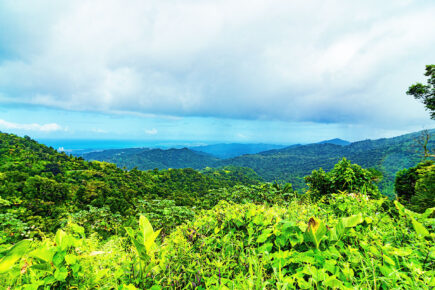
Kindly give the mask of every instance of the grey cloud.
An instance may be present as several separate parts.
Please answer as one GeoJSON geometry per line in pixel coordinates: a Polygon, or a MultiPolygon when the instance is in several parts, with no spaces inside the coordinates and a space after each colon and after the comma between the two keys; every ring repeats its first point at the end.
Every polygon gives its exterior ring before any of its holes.
{"type": "Polygon", "coordinates": [[[394,3],[333,1],[95,1],[61,2],[53,7],[51,0],[37,6],[30,1],[23,5],[7,2],[3,3],[0,25],[6,27],[0,35],[0,102],[29,104],[66,109],[182,116],[209,116],[230,118],[320,122],[329,123],[400,123],[419,122],[427,119],[422,106],[404,94],[407,86],[416,80],[421,80],[424,66],[435,59],[435,35],[432,30],[435,25],[435,5],[424,1],[394,1],[394,3]]]}

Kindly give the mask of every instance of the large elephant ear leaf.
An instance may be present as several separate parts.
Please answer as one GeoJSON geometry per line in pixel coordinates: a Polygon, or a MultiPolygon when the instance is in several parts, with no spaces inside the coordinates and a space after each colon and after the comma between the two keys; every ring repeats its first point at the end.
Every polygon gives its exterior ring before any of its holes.
{"type": "Polygon", "coordinates": [[[322,240],[325,236],[327,232],[327,229],[324,223],[320,220],[314,217],[311,217],[308,223],[307,229],[306,230],[304,234],[304,239],[306,242],[310,242],[314,244],[314,246],[318,249],[320,244],[322,240]]]}
{"type": "Polygon", "coordinates": [[[410,219],[413,227],[417,234],[423,237],[430,236],[430,234],[426,227],[415,219],[415,217],[419,217],[424,219],[428,217],[432,214],[434,208],[430,208],[426,210],[423,214],[418,214],[406,209],[403,205],[396,201],[394,201],[394,203],[400,214],[405,216],[410,219]]]}
{"type": "Polygon", "coordinates": [[[425,237],[430,235],[428,230],[420,223],[413,218],[411,216],[411,221],[414,229],[417,233],[419,235],[425,237]]]}
{"type": "Polygon", "coordinates": [[[341,219],[344,227],[349,228],[354,227],[364,222],[364,217],[363,219],[362,213],[358,213],[360,214],[349,216],[351,217],[346,217],[341,219]]]}
{"type": "Polygon", "coordinates": [[[31,241],[29,240],[22,240],[16,244],[7,252],[5,256],[0,259],[0,273],[4,273],[11,269],[20,258],[30,249],[31,241]]]}
{"type": "Polygon", "coordinates": [[[139,224],[140,230],[143,236],[144,241],[142,242],[145,244],[147,237],[148,236],[152,236],[154,233],[153,227],[152,226],[148,219],[143,215],[141,215],[139,219],[139,224]]]}

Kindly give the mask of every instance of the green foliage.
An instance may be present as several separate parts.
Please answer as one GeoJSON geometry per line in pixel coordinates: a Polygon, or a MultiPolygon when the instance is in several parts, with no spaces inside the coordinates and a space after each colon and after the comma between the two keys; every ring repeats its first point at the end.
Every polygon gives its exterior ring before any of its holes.
{"type": "Polygon", "coordinates": [[[435,209],[419,214],[409,211],[396,201],[395,208],[381,206],[386,200],[369,199],[367,195],[338,194],[318,203],[304,203],[296,197],[285,206],[273,205],[269,206],[251,203],[239,204],[221,202],[211,210],[204,211],[192,221],[179,226],[160,245],[157,241],[160,231],[154,231],[149,221],[142,215],[139,219],[139,226],[135,229],[127,227],[126,231],[133,246],[133,253],[126,244],[116,237],[103,245],[93,238],[84,238],[84,229],[74,224],[69,224],[65,230],[59,230],[54,238],[41,241],[24,240],[0,254],[0,287],[96,288],[135,289],[135,287],[156,289],[167,288],[219,288],[242,289],[278,288],[282,289],[301,288],[390,288],[400,285],[405,288],[428,289],[435,286],[433,276],[435,263],[434,232],[434,222],[430,217],[435,209]],[[336,203],[347,204],[353,214],[342,216],[343,212],[336,203]]]}
{"type": "Polygon", "coordinates": [[[190,169],[153,170],[145,172],[134,169],[127,171],[105,162],[89,162],[57,152],[26,138],[0,134],[0,281],[0,289],[253,289],[320,289],[389,288],[430,289],[435,287],[435,219],[435,208],[420,209],[433,203],[434,163],[427,162],[400,174],[398,180],[403,191],[412,190],[404,206],[379,195],[375,184],[379,179],[379,172],[365,169],[343,158],[328,172],[319,169],[306,178],[311,194],[300,195],[295,193],[291,184],[273,183],[260,183],[251,169],[230,167],[213,169],[208,168],[200,172],[190,169]],[[413,206],[422,213],[412,212],[413,206]]]}
{"type": "Polygon", "coordinates": [[[156,227],[162,229],[162,235],[166,235],[170,232],[177,226],[181,224],[186,221],[192,220],[195,214],[195,212],[193,208],[186,206],[177,206],[173,200],[139,200],[139,207],[138,211],[147,217],[151,223],[156,227]]]}
{"type": "Polygon", "coordinates": [[[417,166],[402,170],[396,175],[395,187],[396,193],[400,201],[413,210],[417,212],[423,212],[428,208],[435,207],[435,161],[428,160],[418,164],[417,166]]]}
{"type": "Polygon", "coordinates": [[[415,97],[413,98],[420,100],[426,107],[426,108],[430,113],[431,118],[435,120],[435,65],[426,65],[426,71],[424,75],[428,77],[427,84],[428,85],[424,85],[420,83],[417,83],[409,87],[407,94],[415,97]]]}
{"type": "MultiPolygon", "coordinates": [[[[421,161],[421,146],[414,140],[420,137],[421,133],[417,132],[397,137],[355,142],[345,146],[337,144],[326,143],[303,145],[293,145],[285,148],[253,154],[242,155],[234,158],[219,160],[215,159],[211,160],[203,156],[191,155],[192,151],[185,149],[164,150],[132,149],[107,150],[102,152],[95,152],[85,156],[87,159],[113,162],[122,167],[132,168],[136,166],[140,169],[192,167],[198,169],[209,167],[239,167],[250,168],[255,172],[252,176],[255,181],[260,176],[262,180],[269,182],[291,183],[297,191],[305,188],[304,176],[308,175],[315,169],[322,168],[327,171],[331,170],[343,157],[366,168],[376,168],[383,176],[378,185],[382,193],[393,199],[394,179],[397,172],[402,169],[414,166],[421,161]],[[156,162],[152,163],[140,157],[147,158],[146,153],[157,157],[156,162]],[[173,164],[162,164],[162,162],[176,162],[173,164]]],[[[426,145],[428,152],[435,148],[435,139],[431,138],[426,145]]],[[[427,130],[428,136],[433,135],[435,130],[427,130]]],[[[202,169],[203,173],[208,174],[208,169],[202,169]]],[[[244,175],[251,175],[248,171],[244,175]]],[[[248,181],[243,184],[252,184],[248,181]]]]}
{"type": "Polygon", "coordinates": [[[161,149],[137,148],[128,148],[126,149],[114,149],[87,153],[82,156],[88,160],[96,160],[113,163],[117,164],[120,167],[131,169],[136,167],[141,170],[159,169],[180,168],[189,168],[200,169],[204,168],[206,164],[213,167],[219,160],[219,159],[208,154],[191,150],[186,148],[178,149],[169,149],[165,150],[161,149]]]}
{"type": "Polygon", "coordinates": [[[98,233],[98,235],[104,239],[108,238],[113,235],[118,235],[122,222],[122,216],[118,213],[112,213],[109,207],[105,206],[100,208],[91,206],[90,205],[88,210],[81,210],[70,215],[71,222],[79,225],[83,227],[87,233],[98,233]]]}
{"type": "MultiPolygon", "coordinates": [[[[0,133],[0,217],[2,232],[0,236],[1,241],[12,242],[23,237],[31,237],[45,233],[53,233],[72,216],[75,222],[84,226],[87,233],[97,232],[104,238],[117,233],[120,228],[141,212],[140,200],[150,201],[158,199],[172,201],[178,206],[195,207],[209,191],[224,188],[230,188],[236,185],[249,185],[258,183],[258,178],[252,170],[230,167],[217,170],[209,169],[202,173],[192,169],[176,169],[145,171],[134,169],[127,171],[105,162],[88,162],[82,159],[64,154],[40,144],[28,138],[21,138],[11,134],[0,133]]],[[[173,228],[176,224],[168,225],[169,229],[173,228]]]]}
{"type": "Polygon", "coordinates": [[[378,196],[379,194],[378,190],[374,183],[376,176],[371,171],[361,168],[358,164],[353,164],[344,158],[339,162],[338,162],[330,172],[326,173],[321,169],[313,171],[311,175],[304,178],[309,188],[309,193],[317,197],[334,193],[343,192],[348,192],[367,193],[373,196],[378,196]]]}
{"type": "Polygon", "coordinates": [[[324,203],[318,204],[300,204],[300,200],[294,200],[286,207],[248,204],[240,205],[222,202],[211,211],[204,212],[192,222],[178,228],[162,245],[162,262],[166,270],[155,278],[165,287],[188,287],[244,289],[279,288],[289,289],[294,288],[310,289],[331,287],[344,288],[390,288],[399,285],[405,288],[419,288],[428,289],[435,285],[433,275],[435,258],[433,251],[433,222],[423,217],[419,223],[431,234],[422,236],[421,230],[405,218],[396,218],[389,207],[385,209],[379,206],[379,200],[371,200],[365,195],[339,195],[341,201],[348,200],[348,204],[354,204],[357,198],[362,203],[371,205],[366,212],[338,218],[334,213],[336,208],[324,203]],[[176,261],[169,257],[177,257],[176,261]]]}
{"type": "Polygon", "coordinates": [[[154,272],[158,272],[158,265],[156,261],[155,254],[157,249],[156,238],[158,237],[161,230],[154,231],[152,226],[148,220],[145,216],[141,215],[139,219],[139,229],[135,232],[131,227],[126,227],[125,229],[132,242],[137,254],[138,259],[135,259],[132,266],[133,270],[133,280],[143,288],[147,284],[147,278],[154,272]]]}

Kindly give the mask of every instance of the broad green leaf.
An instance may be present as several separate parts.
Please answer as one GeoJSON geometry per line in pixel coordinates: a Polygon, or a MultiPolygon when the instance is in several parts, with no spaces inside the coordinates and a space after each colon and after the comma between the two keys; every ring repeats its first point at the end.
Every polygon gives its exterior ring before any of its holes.
{"type": "Polygon", "coordinates": [[[58,230],[56,233],[55,240],[56,245],[62,250],[66,250],[70,245],[71,240],[66,233],[62,230],[58,230]]]}
{"type": "Polygon", "coordinates": [[[397,209],[401,215],[406,215],[405,212],[405,207],[397,201],[395,199],[394,203],[397,209]]]}
{"type": "Polygon", "coordinates": [[[144,240],[144,244],[145,244],[145,240],[147,236],[151,235],[155,232],[154,231],[151,224],[147,218],[143,215],[140,215],[139,222],[139,226],[141,231],[143,235],[144,240]]]}
{"type": "Polygon", "coordinates": [[[67,254],[65,257],[65,261],[67,265],[71,265],[76,263],[77,261],[77,257],[75,255],[71,254],[67,254]]]}
{"type": "Polygon", "coordinates": [[[81,269],[80,264],[74,264],[70,266],[71,269],[74,274],[75,274],[79,273],[80,267],[81,269]]]}
{"type": "Polygon", "coordinates": [[[108,268],[99,270],[95,278],[95,281],[94,282],[96,283],[102,279],[103,277],[109,273],[110,269],[106,269],[108,268]]]}
{"type": "Polygon", "coordinates": [[[384,261],[391,265],[395,266],[395,264],[394,260],[389,257],[390,256],[384,255],[383,256],[384,261]]]}
{"type": "Polygon", "coordinates": [[[412,224],[414,229],[417,233],[419,235],[424,236],[422,237],[429,236],[429,232],[422,224],[418,222],[413,218],[411,217],[412,224]]]}
{"type": "Polygon", "coordinates": [[[126,232],[130,238],[138,253],[138,255],[142,258],[140,259],[145,259],[147,258],[147,254],[146,249],[144,244],[140,241],[136,239],[135,234],[132,228],[128,227],[125,227],[126,232]]]}
{"type": "Polygon", "coordinates": [[[31,270],[32,269],[45,272],[52,272],[52,267],[50,263],[39,263],[41,264],[36,264],[31,266],[31,270]]]}
{"type": "Polygon", "coordinates": [[[412,252],[412,250],[410,249],[397,248],[393,248],[393,249],[389,251],[392,254],[396,256],[409,256],[412,252]]]}
{"type": "Polygon", "coordinates": [[[56,282],[56,280],[53,275],[50,275],[46,277],[45,276],[44,280],[43,280],[46,285],[52,284],[56,282]]]}
{"type": "Polygon", "coordinates": [[[62,267],[58,269],[57,269],[54,274],[54,278],[58,281],[65,281],[65,279],[66,279],[68,275],[68,271],[67,268],[63,267],[62,267]]]}
{"type": "Polygon", "coordinates": [[[341,218],[341,220],[343,224],[343,226],[347,228],[354,227],[359,224],[364,222],[364,217],[363,219],[362,213],[358,213],[360,214],[350,216],[350,217],[341,218]]]}
{"type": "Polygon", "coordinates": [[[14,255],[10,255],[3,257],[0,261],[0,273],[4,273],[11,269],[15,264],[21,257],[21,256],[12,254],[14,255]]]}
{"type": "Polygon", "coordinates": [[[139,288],[137,288],[132,284],[125,285],[125,284],[123,285],[118,289],[123,290],[136,290],[139,288]]]}
{"type": "Polygon", "coordinates": [[[257,243],[264,243],[267,239],[267,238],[271,236],[272,232],[271,234],[272,230],[271,229],[267,229],[265,230],[259,235],[257,239],[257,243]]]}
{"type": "Polygon", "coordinates": [[[31,242],[30,240],[22,240],[13,246],[0,261],[0,273],[2,273],[6,272],[11,269],[14,265],[24,254],[30,248],[31,242]]]}
{"type": "Polygon", "coordinates": [[[435,212],[435,208],[430,208],[426,209],[424,213],[421,214],[421,216],[424,220],[425,219],[432,215],[432,213],[434,213],[435,212]]]}
{"type": "Polygon", "coordinates": [[[54,255],[52,260],[53,264],[57,266],[58,267],[64,262],[66,254],[66,251],[59,251],[61,252],[56,252],[55,255],[54,255]]]}
{"type": "Polygon", "coordinates": [[[314,217],[311,217],[308,223],[308,226],[305,232],[304,236],[304,240],[307,242],[312,242],[315,246],[318,249],[321,242],[327,232],[327,228],[326,227],[322,221],[314,217]]]}
{"type": "Polygon", "coordinates": [[[23,240],[17,243],[10,249],[6,255],[14,254],[18,255],[22,255],[28,251],[29,249],[31,244],[31,240],[25,239],[27,240],[23,240]]]}
{"type": "Polygon", "coordinates": [[[57,246],[61,246],[62,245],[62,241],[63,239],[66,235],[66,234],[63,230],[59,229],[56,233],[55,240],[55,242],[57,246]]]}
{"type": "Polygon", "coordinates": [[[85,233],[85,232],[84,228],[76,224],[72,223],[70,225],[72,229],[75,233],[77,233],[82,237],[84,237],[85,233]]]}
{"type": "Polygon", "coordinates": [[[46,262],[51,262],[53,257],[55,253],[55,250],[54,252],[52,247],[51,250],[46,243],[45,245],[39,247],[30,253],[29,256],[32,257],[37,258],[46,262]]]}
{"type": "Polygon", "coordinates": [[[326,287],[330,287],[333,289],[343,289],[344,287],[343,283],[340,280],[339,281],[335,275],[333,275],[327,278],[323,281],[322,285],[326,287]]]}

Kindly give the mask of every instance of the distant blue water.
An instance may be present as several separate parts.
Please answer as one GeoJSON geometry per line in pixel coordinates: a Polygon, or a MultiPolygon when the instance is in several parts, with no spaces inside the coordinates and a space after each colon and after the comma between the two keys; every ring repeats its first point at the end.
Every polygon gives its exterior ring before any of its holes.
{"type": "Polygon", "coordinates": [[[39,142],[46,145],[58,150],[62,147],[65,152],[87,152],[91,151],[111,149],[134,148],[140,148],[144,147],[151,148],[180,148],[189,146],[204,145],[204,142],[184,141],[157,141],[135,140],[99,140],[65,139],[35,139],[39,142]]]}

